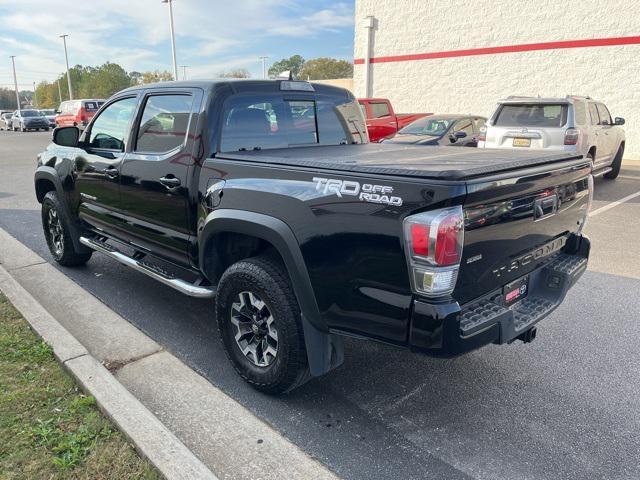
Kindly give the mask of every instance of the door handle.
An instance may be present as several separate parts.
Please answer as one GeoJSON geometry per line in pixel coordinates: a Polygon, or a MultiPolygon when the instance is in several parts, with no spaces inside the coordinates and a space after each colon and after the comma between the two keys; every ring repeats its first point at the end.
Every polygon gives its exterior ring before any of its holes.
{"type": "Polygon", "coordinates": [[[104,172],[109,178],[114,179],[118,177],[119,173],[118,169],[114,167],[110,167],[106,169],[105,168],[104,172]]]}
{"type": "Polygon", "coordinates": [[[179,186],[181,183],[180,179],[177,178],[172,176],[171,177],[165,176],[159,179],[162,184],[168,187],[173,188],[179,186]]]}

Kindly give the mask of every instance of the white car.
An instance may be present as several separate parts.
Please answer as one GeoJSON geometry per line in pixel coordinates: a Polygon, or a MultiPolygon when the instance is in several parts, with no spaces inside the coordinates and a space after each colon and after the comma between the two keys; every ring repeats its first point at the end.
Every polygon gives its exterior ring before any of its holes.
{"type": "Polygon", "coordinates": [[[617,177],[620,171],[625,144],[625,131],[619,127],[625,123],[624,118],[616,117],[614,121],[605,105],[588,97],[568,96],[563,98],[511,97],[499,101],[496,110],[481,131],[479,137],[478,148],[489,148],[541,149],[578,152],[590,158],[593,163],[594,176],[602,175],[606,178],[613,179],[617,177]]]}

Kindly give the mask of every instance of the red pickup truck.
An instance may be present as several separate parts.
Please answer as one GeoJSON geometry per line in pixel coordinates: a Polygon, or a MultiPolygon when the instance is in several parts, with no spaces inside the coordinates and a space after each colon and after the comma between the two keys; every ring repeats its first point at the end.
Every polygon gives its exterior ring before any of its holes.
{"type": "Polygon", "coordinates": [[[360,98],[358,101],[366,121],[370,142],[378,142],[384,139],[393,137],[400,129],[418,119],[433,114],[431,113],[401,114],[396,114],[389,100],[382,98],[360,98]]]}

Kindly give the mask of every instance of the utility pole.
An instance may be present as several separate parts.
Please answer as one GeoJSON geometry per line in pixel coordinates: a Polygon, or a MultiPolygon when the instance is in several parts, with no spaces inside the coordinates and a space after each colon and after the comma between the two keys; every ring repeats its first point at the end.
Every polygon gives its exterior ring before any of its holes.
{"type": "Polygon", "coordinates": [[[183,70],[183,80],[187,80],[186,69],[191,66],[185,65],[181,65],[181,66],[183,70]]]}
{"type": "Polygon", "coordinates": [[[57,84],[59,96],[59,100],[61,104],[62,102],[62,97],[60,83],[59,77],[57,80],[57,84]]]}
{"type": "Polygon", "coordinates": [[[171,37],[172,51],[172,55],[174,75],[174,80],[178,81],[178,69],[176,55],[175,36],[173,16],[172,5],[173,0],[162,0],[162,3],[167,3],[169,7],[170,32],[171,37]]]}
{"type": "Polygon", "coordinates": [[[365,68],[364,76],[365,82],[365,97],[370,98],[372,94],[370,69],[371,70],[370,63],[371,65],[371,50],[372,36],[375,26],[375,20],[373,16],[365,16],[365,23],[364,27],[366,31],[365,50],[364,68],[365,68]]]}
{"type": "Polygon", "coordinates": [[[67,50],[66,42],[66,38],[69,34],[64,34],[59,37],[63,39],[65,55],[65,59],[67,72],[67,78],[69,95],[69,99],[72,100],[73,98],[72,88],[69,69],[68,55],[67,50]]]}
{"type": "Polygon", "coordinates": [[[263,79],[267,79],[266,60],[270,57],[266,56],[259,56],[261,57],[257,57],[262,61],[262,69],[263,79]]]}
{"type": "Polygon", "coordinates": [[[18,87],[16,74],[15,63],[15,56],[10,56],[11,60],[12,58],[13,72],[14,84],[16,96],[17,106],[17,110],[21,112],[21,108],[20,101],[18,87]]]}

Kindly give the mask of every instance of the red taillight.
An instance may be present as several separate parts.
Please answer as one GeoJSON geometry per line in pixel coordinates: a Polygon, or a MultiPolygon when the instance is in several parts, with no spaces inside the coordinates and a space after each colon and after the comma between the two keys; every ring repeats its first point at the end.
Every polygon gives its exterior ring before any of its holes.
{"type": "Polygon", "coordinates": [[[415,292],[429,296],[437,296],[451,293],[454,289],[462,253],[464,234],[464,222],[463,209],[459,206],[414,214],[404,219],[404,229],[407,257],[411,274],[412,285],[415,292]]]}
{"type": "Polygon", "coordinates": [[[411,224],[411,238],[413,254],[427,257],[429,253],[429,238],[430,230],[429,226],[425,225],[415,224],[411,224]]]}
{"type": "Polygon", "coordinates": [[[460,217],[456,214],[451,214],[439,222],[436,241],[434,258],[437,265],[442,266],[446,266],[458,264],[460,260],[459,234],[462,227],[462,222],[460,217]]]}
{"type": "Polygon", "coordinates": [[[488,127],[484,126],[480,128],[478,137],[478,141],[486,141],[486,136],[487,128],[488,127]]]}
{"type": "Polygon", "coordinates": [[[574,128],[568,128],[565,133],[564,141],[564,145],[575,145],[578,143],[579,137],[579,130],[578,130],[574,128]]]}
{"type": "Polygon", "coordinates": [[[84,107],[81,107],[79,111],[79,118],[80,122],[86,122],[87,120],[87,116],[84,107]]]}

